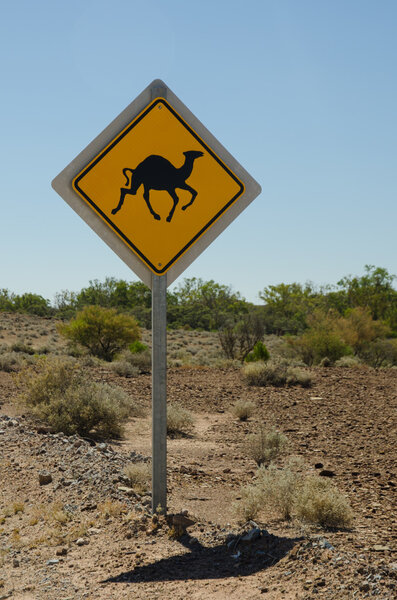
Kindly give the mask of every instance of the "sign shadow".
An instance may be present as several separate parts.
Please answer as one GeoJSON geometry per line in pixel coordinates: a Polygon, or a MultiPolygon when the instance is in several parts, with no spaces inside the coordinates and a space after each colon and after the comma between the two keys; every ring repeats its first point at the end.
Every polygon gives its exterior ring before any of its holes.
{"type": "Polygon", "coordinates": [[[248,576],[271,567],[280,561],[302,538],[295,538],[279,537],[262,530],[260,538],[247,544],[243,543],[242,536],[236,536],[235,540],[212,547],[203,545],[188,534],[182,536],[177,541],[189,551],[145,565],[139,565],[129,571],[125,571],[101,581],[101,583],[128,583],[188,580],[221,579],[219,578],[248,576]]]}

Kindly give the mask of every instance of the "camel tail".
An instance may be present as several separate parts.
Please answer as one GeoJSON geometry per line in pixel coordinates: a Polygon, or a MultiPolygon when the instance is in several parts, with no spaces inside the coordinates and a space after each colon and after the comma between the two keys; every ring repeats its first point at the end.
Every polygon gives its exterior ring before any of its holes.
{"type": "Polygon", "coordinates": [[[134,172],[134,170],[129,168],[124,168],[123,171],[123,173],[126,179],[126,185],[127,187],[131,185],[130,184],[133,172],[134,172]],[[126,173],[129,172],[130,172],[130,175],[126,173]]]}

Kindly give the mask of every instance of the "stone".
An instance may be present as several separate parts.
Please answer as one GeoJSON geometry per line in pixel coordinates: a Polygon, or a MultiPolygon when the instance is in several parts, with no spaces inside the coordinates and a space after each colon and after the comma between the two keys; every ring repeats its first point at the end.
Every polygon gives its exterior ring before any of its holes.
{"type": "Polygon", "coordinates": [[[322,469],[324,470],[320,471],[319,476],[326,477],[332,477],[336,476],[336,473],[334,471],[327,469],[322,469]]]}
{"type": "Polygon", "coordinates": [[[81,546],[85,545],[89,542],[83,538],[78,538],[76,541],[76,545],[81,546]]]}
{"type": "Polygon", "coordinates": [[[56,551],[56,555],[59,556],[63,556],[67,555],[67,548],[65,547],[61,547],[63,548],[58,548],[56,551]]]}
{"type": "Polygon", "coordinates": [[[243,536],[242,536],[240,541],[248,544],[253,542],[258,539],[261,535],[261,531],[259,528],[255,527],[243,536]]]}
{"type": "Polygon", "coordinates": [[[47,471],[40,471],[39,474],[39,483],[42,487],[42,485],[46,485],[52,482],[52,474],[47,471]]]}
{"type": "Polygon", "coordinates": [[[117,488],[119,492],[126,494],[128,496],[135,496],[135,492],[134,492],[133,488],[132,488],[125,486],[120,486],[117,488]]]}
{"type": "Polygon", "coordinates": [[[16,558],[14,558],[13,561],[13,566],[14,568],[18,568],[20,565],[20,563],[18,559],[16,558]]]}
{"type": "Polygon", "coordinates": [[[380,552],[385,551],[389,551],[391,550],[390,547],[389,547],[385,545],[376,544],[371,548],[375,551],[380,552]]]}
{"type": "Polygon", "coordinates": [[[59,563],[59,560],[57,559],[52,559],[48,560],[46,564],[50,566],[55,565],[59,563]]]}

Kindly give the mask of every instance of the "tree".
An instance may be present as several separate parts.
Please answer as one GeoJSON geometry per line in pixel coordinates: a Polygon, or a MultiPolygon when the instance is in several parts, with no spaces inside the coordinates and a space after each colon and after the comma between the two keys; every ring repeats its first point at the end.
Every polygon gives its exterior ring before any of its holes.
{"type": "Polygon", "coordinates": [[[128,344],[140,339],[140,333],[138,325],[134,318],[125,314],[120,314],[113,308],[107,309],[100,306],[87,306],[80,312],[67,324],[60,324],[58,328],[60,333],[66,337],[70,341],[81,345],[88,349],[92,354],[107,361],[111,361],[117,352],[128,346],[128,344]]]}

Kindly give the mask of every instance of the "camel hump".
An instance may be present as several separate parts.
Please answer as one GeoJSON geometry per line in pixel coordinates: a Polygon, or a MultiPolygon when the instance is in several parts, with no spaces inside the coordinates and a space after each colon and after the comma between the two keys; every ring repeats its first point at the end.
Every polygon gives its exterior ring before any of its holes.
{"type": "Polygon", "coordinates": [[[163,157],[158,155],[151,155],[146,158],[137,166],[136,171],[139,169],[146,170],[146,169],[161,170],[165,168],[173,167],[172,163],[163,157]]]}

